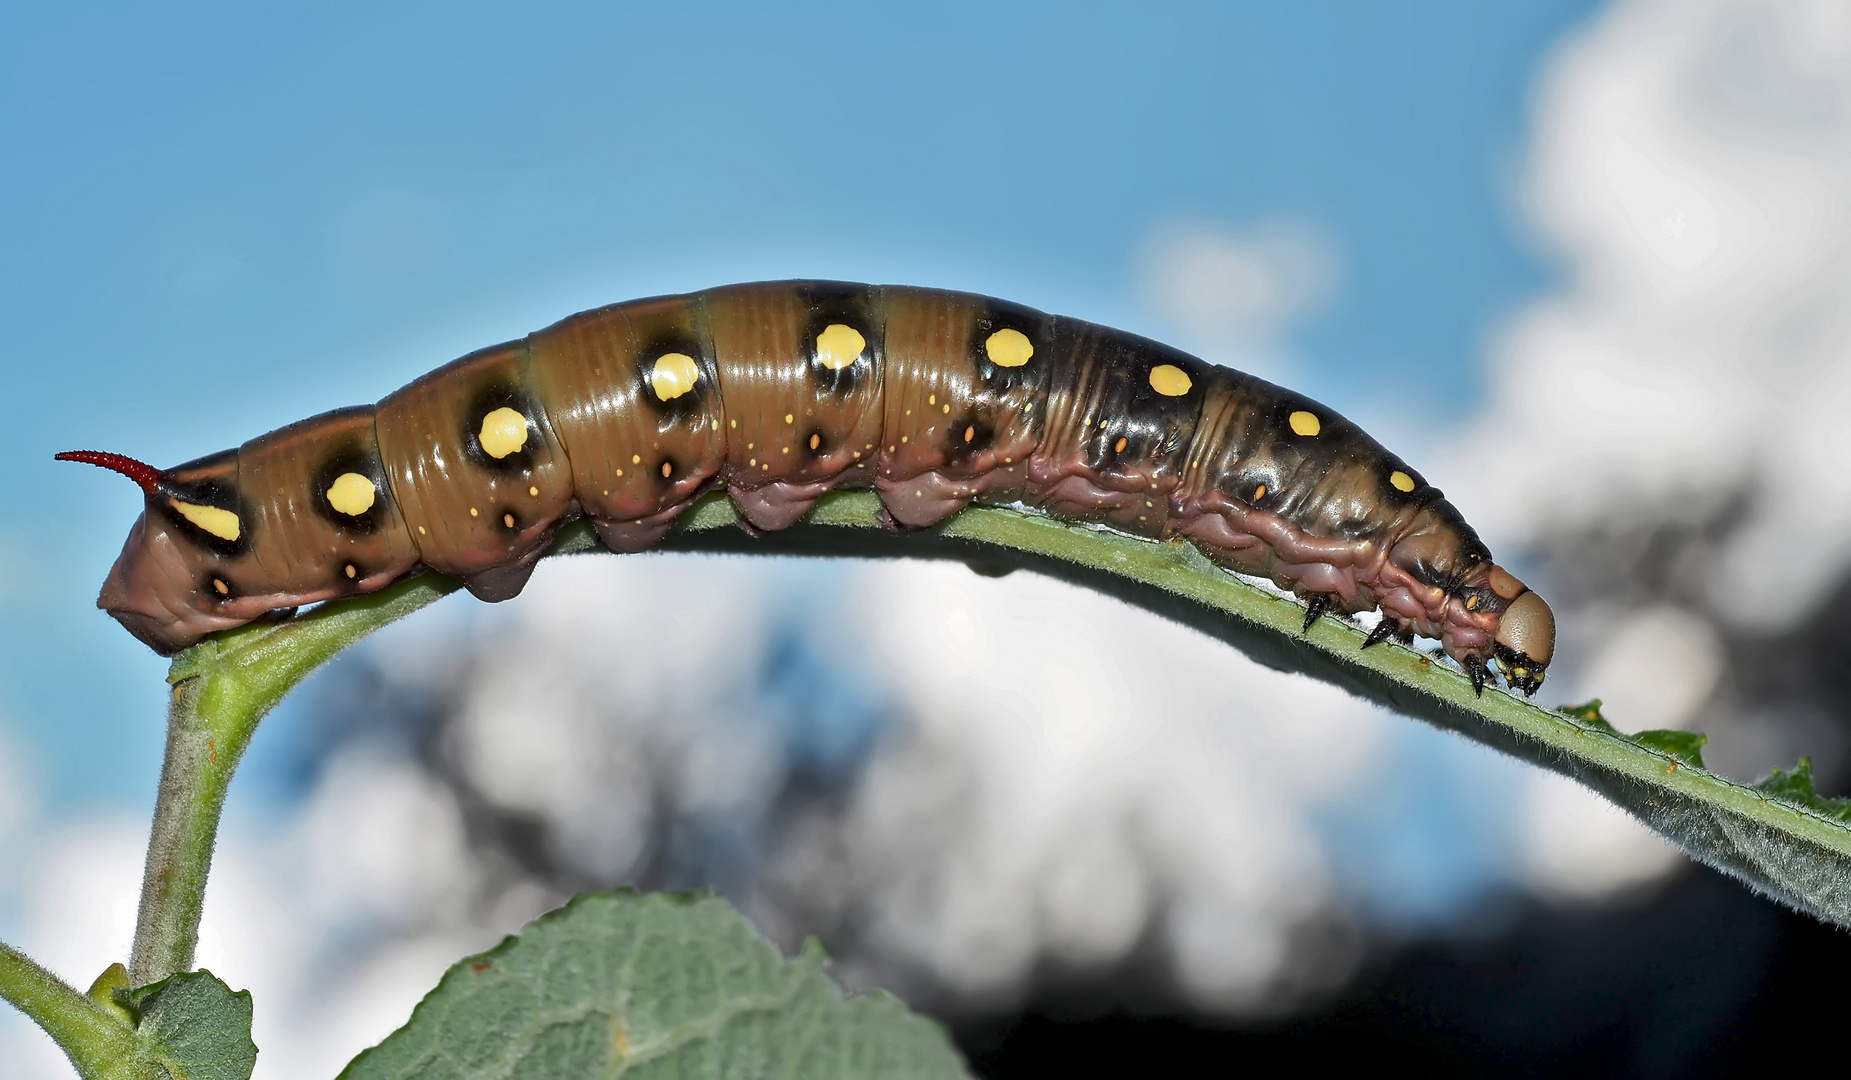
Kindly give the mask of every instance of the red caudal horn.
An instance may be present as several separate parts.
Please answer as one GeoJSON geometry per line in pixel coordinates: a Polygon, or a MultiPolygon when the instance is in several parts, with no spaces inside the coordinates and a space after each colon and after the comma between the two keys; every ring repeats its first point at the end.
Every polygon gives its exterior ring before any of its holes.
{"type": "Polygon", "coordinates": [[[58,453],[54,460],[83,462],[121,473],[137,483],[147,494],[154,494],[164,475],[160,470],[127,456],[108,452],[84,450],[58,453]]]}

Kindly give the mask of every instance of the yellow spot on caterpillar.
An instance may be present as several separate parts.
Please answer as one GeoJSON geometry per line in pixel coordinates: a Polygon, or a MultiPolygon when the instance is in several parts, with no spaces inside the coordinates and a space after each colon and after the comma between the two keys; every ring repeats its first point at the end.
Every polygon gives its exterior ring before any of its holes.
{"type": "Polygon", "coordinates": [[[1115,452],[1122,453],[1126,448],[1128,444],[1128,439],[1124,437],[1120,437],[1117,441],[1114,447],[1115,452]]]}
{"type": "Polygon", "coordinates": [[[758,465],[758,460],[754,457],[749,459],[749,466],[754,467],[758,465]]]}
{"type": "Polygon", "coordinates": [[[719,424],[717,418],[712,420],[711,425],[712,429],[717,431],[719,428],[719,424]]]}
{"type": "Polygon", "coordinates": [[[809,443],[809,447],[812,451],[816,450],[820,447],[821,439],[819,434],[814,433],[810,436],[809,443]]]}
{"type": "Polygon", "coordinates": [[[1169,364],[1161,364],[1152,368],[1148,377],[1150,386],[1159,394],[1170,397],[1179,397],[1188,393],[1193,384],[1189,375],[1179,367],[1169,364]]]}
{"type": "Polygon", "coordinates": [[[241,524],[236,514],[220,508],[190,503],[173,499],[170,505],[188,521],[209,534],[227,541],[236,541],[241,534],[241,524]]]}
{"type": "Polygon", "coordinates": [[[1479,605],[1480,597],[1476,594],[1467,598],[1464,606],[1467,611],[1475,611],[1479,605]]]}
{"type": "Polygon", "coordinates": [[[1256,502],[1264,498],[1267,491],[1266,485],[1260,483],[1256,488],[1252,499],[1256,502]]]}
{"type": "Polygon", "coordinates": [[[699,377],[699,369],[694,359],[683,353],[669,352],[656,359],[651,372],[650,383],[653,391],[660,401],[667,402],[689,392],[693,389],[699,377]]]}
{"type": "Polygon", "coordinates": [[[910,440],[910,436],[902,436],[901,441],[902,444],[907,444],[910,440]]]}
{"type": "Polygon", "coordinates": [[[1005,328],[992,333],[985,343],[985,352],[989,359],[999,366],[1009,368],[1021,367],[1027,363],[1034,353],[1033,345],[1025,335],[1015,329],[1005,328]]]}
{"type": "Polygon", "coordinates": [[[1410,475],[1402,471],[1397,470],[1391,473],[1389,480],[1393,487],[1403,492],[1412,492],[1416,486],[1415,482],[1410,475]]]}
{"type": "Polygon", "coordinates": [[[748,450],[752,450],[755,449],[755,442],[748,442],[747,447],[748,450]]]}
{"type": "Polygon", "coordinates": [[[937,395],[933,394],[928,396],[928,405],[937,405],[936,396],[937,395]]]}
{"type": "Polygon", "coordinates": [[[376,499],[376,487],[370,478],[354,472],[347,472],[338,476],[330,486],[326,494],[327,501],[334,510],[345,515],[358,517],[371,509],[376,499]]]}
{"type": "Polygon", "coordinates": [[[1313,413],[1302,409],[1289,414],[1288,423],[1292,431],[1298,435],[1308,437],[1318,435],[1321,431],[1321,420],[1313,413]]]}
{"type": "Polygon", "coordinates": [[[220,596],[224,596],[229,595],[230,589],[226,582],[221,579],[214,577],[211,582],[214,589],[220,596]]]}
{"type": "Polygon", "coordinates": [[[964,442],[969,443],[974,441],[975,431],[973,426],[967,426],[963,436],[964,442]]]}
{"type": "Polygon", "coordinates": [[[664,461],[661,467],[661,475],[665,478],[671,477],[672,471],[672,463],[664,461]]]}
{"type": "Polygon", "coordinates": [[[789,446],[781,448],[781,453],[786,454],[790,452],[789,446]]]}
{"type": "Polygon", "coordinates": [[[418,527],[418,533],[421,535],[427,535],[427,530],[424,526],[420,525],[418,527]]]}
{"type": "Polygon", "coordinates": [[[504,527],[511,529],[515,527],[515,517],[510,513],[504,513],[503,518],[504,527]]]}
{"type": "Polygon", "coordinates": [[[794,423],[794,414],[786,413],[783,421],[788,425],[794,423]]]}
{"type": "Polygon", "coordinates": [[[738,424],[736,419],[730,419],[729,422],[729,427],[733,429],[737,429],[738,424]]]}
{"type": "Polygon", "coordinates": [[[530,496],[539,496],[539,489],[535,486],[530,486],[529,491],[530,496]]]}
{"type": "Polygon", "coordinates": [[[469,510],[470,516],[475,517],[479,517],[479,512],[477,508],[471,507],[469,510]]]}
{"type": "Polygon", "coordinates": [[[526,417],[512,408],[500,407],[484,416],[478,434],[478,440],[484,452],[498,460],[522,449],[528,438],[528,422],[526,417]]]}
{"type": "Polygon", "coordinates": [[[943,413],[948,414],[950,411],[950,406],[948,402],[941,407],[943,413]]]}
{"type": "Polygon", "coordinates": [[[828,325],[816,338],[816,362],[831,370],[841,370],[854,364],[866,347],[866,341],[863,335],[850,326],[838,323],[828,325]]]}
{"type": "Polygon", "coordinates": [[[1098,427],[1102,430],[1106,428],[1108,423],[1107,419],[1102,419],[1099,423],[1098,427]]]}
{"type": "Polygon", "coordinates": [[[351,580],[357,578],[357,567],[350,563],[344,566],[344,572],[346,577],[351,580]]]}

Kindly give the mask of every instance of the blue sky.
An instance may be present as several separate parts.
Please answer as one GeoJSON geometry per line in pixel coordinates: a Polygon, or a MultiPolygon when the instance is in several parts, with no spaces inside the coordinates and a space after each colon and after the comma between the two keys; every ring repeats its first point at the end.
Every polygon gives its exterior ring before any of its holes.
{"type": "Polygon", "coordinates": [[[1439,426],[1474,407],[1483,347],[1504,316],[1549,285],[1548,269],[1526,245],[1510,194],[1526,135],[1527,90],[1549,47],[1592,12],[1582,1],[1520,3],[1100,5],[804,5],[801,13],[719,5],[483,6],[10,6],[0,20],[0,353],[15,390],[0,536],[0,732],[29,760],[55,807],[151,803],[159,756],[164,666],[90,606],[139,502],[132,484],[49,460],[56,450],[97,447],[172,465],[326,408],[371,400],[448,358],[604,302],[754,278],[820,276],[962,287],[1174,339],[1137,297],[1134,257],[1151,230],[1182,219],[1241,224],[1284,214],[1314,222],[1334,238],[1343,260],[1341,290],[1290,342],[1306,389],[1361,420],[1397,401],[1439,426]]]}

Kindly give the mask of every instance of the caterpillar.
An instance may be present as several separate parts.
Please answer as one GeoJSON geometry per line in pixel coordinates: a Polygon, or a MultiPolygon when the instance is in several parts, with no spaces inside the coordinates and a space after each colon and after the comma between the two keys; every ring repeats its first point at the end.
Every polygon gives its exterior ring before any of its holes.
{"type": "Polygon", "coordinates": [[[907,287],[800,281],[737,285],[580,312],[526,338],[470,353],[367,406],[337,409],[165,471],[118,454],[79,450],[57,456],[122,472],[143,488],[147,501],[103,587],[97,605],[162,655],[274,611],[380,589],[421,567],[457,577],[483,601],[518,595],[557,528],[582,515],[617,553],[650,548],[704,492],[723,489],[753,529],[790,527],[831,487],[873,486],[894,528],[927,528],[973,501],[1036,505],[1052,515],[1153,539],[1184,538],[1226,569],[1269,579],[1306,600],[1306,630],[1328,611],[1382,611],[1363,648],[1392,636],[1437,638],[1481,692],[1499,671],[1510,688],[1534,694],[1553,655],[1554,621],[1550,606],[1502,567],[1441,491],[1339,414],[1302,395],[1131,334],[983,296],[907,287]]]}

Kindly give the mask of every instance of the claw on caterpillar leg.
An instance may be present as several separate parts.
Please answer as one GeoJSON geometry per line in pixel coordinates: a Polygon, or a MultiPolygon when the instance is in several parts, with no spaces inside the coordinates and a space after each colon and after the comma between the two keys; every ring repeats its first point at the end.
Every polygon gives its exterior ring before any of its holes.
{"type": "Polygon", "coordinates": [[[1485,661],[1475,656],[1467,656],[1462,663],[1471,679],[1476,696],[1482,697],[1483,689],[1491,677],[1485,661]]]}
{"type": "Polygon", "coordinates": [[[1303,625],[1302,632],[1308,632],[1318,619],[1324,615],[1330,606],[1330,598],[1328,594],[1314,594],[1308,599],[1307,612],[1303,625]]]}
{"type": "Polygon", "coordinates": [[[1370,631],[1361,647],[1365,649],[1382,642],[1395,635],[1400,628],[1397,620],[1385,614],[1379,623],[1370,631]]]}

